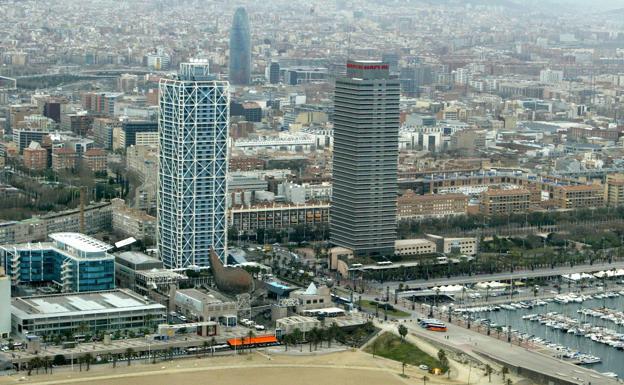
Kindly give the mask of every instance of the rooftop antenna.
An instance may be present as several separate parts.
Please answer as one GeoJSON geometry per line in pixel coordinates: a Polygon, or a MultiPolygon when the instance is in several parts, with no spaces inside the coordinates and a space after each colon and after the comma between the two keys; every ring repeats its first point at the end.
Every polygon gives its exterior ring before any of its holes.
{"type": "Polygon", "coordinates": [[[351,27],[349,27],[348,37],[347,52],[347,61],[350,57],[351,39],[351,27]]]}

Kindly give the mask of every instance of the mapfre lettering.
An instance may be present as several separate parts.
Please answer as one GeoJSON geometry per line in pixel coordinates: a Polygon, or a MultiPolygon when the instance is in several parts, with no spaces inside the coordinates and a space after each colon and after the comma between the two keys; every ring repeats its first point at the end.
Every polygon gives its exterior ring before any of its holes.
{"type": "Polygon", "coordinates": [[[389,65],[365,65],[348,63],[346,68],[365,70],[378,70],[380,69],[385,70],[389,69],[389,65]]]}

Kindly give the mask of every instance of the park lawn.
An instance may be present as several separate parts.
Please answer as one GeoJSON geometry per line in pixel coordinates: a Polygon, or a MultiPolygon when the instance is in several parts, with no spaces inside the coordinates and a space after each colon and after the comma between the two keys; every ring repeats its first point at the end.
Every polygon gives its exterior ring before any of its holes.
{"type": "MultiPolygon", "coordinates": [[[[387,315],[393,317],[402,318],[409,317],[410,314],[401,310],[397,309],[387,310],[387,315]]],[[[365,310],[371,312],[375,312],[376,308],[374,302],[367,300],[361,300],[361,307],[365,310]]],[[[384,311],[381,305],[379,308],[379,315],[383,317],[384,311]]],[[[382,303],[379,304],[382,305],[382,303]]]]}
{"type": "Polygon", "coordinates": [[[380,356],[413,366],[426,365],[430,368],[443,368],[439,360],[429,355],[421,350],[413,344],[407,341],[402,341],[401,338],[389,332],[384,332],[374,341],[368,345],[364,350],[368,353],[372,354],[375,349],[375,354],[380,356]]]}

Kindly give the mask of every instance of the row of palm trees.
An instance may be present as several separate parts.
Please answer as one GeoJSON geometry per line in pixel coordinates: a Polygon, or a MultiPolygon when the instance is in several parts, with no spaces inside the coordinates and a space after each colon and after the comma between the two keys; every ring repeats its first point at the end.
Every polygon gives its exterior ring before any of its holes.
{"type": "MultiPolygon", "coordinates": [[[[37,375],[42,368],[47,375],[49,370],[52,375],[53,361],[50,357],[35,357],[30,360],[27,367],[29,376],[34,370],[37,375]]],[[[107,358],[106,362],[112,362],[113,368],[115,368],[118,361],[126,359],[127,366],[131,366],[131,361],[139,355],[133,348],[127,348],[124,353],[116,354],[109,354],[107,358]]],[[[176,349],[169,347],[166,349],[155,349],[150,351],[148,358],[154,365],[158,357],[162,357],[166,360],[172,360],[176,349]]],[[[79,371],[82,371],[84,365],[85,370],[89,371],[92,364],[96,362],[95,358],[91,353],[87,353],[77,358],[76,362],[79,366],[79,371]]],[[[211,351],[214,357],[214,351],[213,347],[217,345],[217,340],[213,337],[210,341],[203,341],[202,350],[204,358],[207,352],[211,351]]],[[[251,332],[249,338],[253,338],[253,332],[251,332]]],[[[199,355],[200,349],[197,350],[199,355]]]]}
{"type": "Polygon", "coordinates": [[[321,346],[324,341],[327,342],[327,347],[331,348],[332,341],[341,338],[343,332],[335,322],[330,327],[325,329],[315,327],[309,331],[304,333],[298,328],[294,329],[292,333],[282,337],[281,341],[284,345],[287,352],[289,345],[299,345],[301,352],[303,349],[303,344],[308,342],[310,351],[318,349],[319,343],[321,346]]]}
{"type": "Polygon", "coordinates": [[[47,357],[35,357],[28,362],[27,371],[28,369],[28,375],[31,375],[33,370],[38,374],[40,369],[44,370],[47,375],[49,369],[51,375],[53,366],[51,358],[46,356],[47,357]]]}

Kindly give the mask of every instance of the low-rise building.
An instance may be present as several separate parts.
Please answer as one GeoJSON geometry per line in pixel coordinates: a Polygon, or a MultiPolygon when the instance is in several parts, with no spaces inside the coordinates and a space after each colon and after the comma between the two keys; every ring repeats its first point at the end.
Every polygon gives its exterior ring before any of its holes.
{"type": "Polygon", "coordinates": [[[420,220],[428,218],[441,218],[449,216],[463,215],[467,214],[468,208],[468,196],[461,194],[435,194],[417,195],[411,190],[407,190],[404,194],[397,199],[397,220],[420,220]]]}
{"type": "Polygon", "coordinates": [[[158,147],[159,143],[159,136],[158,132],[137,132],[135,138],[135,144],[138,146],[151,146],[158,147]]]}
{"type": "Polygon", "coordinates": [[[430,234],[426,234],[426,239],[436,243],[436,252],[445,254],[458,253],[464,255],[473,255],[477,254],[478,248],[478,242],[476,237],[446,237],[430,234]]]}
{"type": "Polygon", "coordinates": [[[54,148],[52,151],[52,169],[55,171],[59,171],[69,169],[76,169],[78,165],[79,154],[75,150],[71,148],[54,148]]]}
{"type": "Polygon", "coordinates": [[[491,188],[481,193],[480,198],[480,211],[485,215],[491,216],[494,215],[505,215],[526,212],[529,208],[531,201],[531,192],[526,189],[503,189],[491,188]]]}
{"type": "Polygon", "coordinates": [[[84,164],[87,168],[93,172],[98,173],[103,173],[107,171],[107,156],[106,152],[102,149],[98,148],[92,148],[82,153],[82,160],[84,164]]]}
{"type": "Polygon", "coordinates": [[[93,122],[93,116],[89,115],[87,111],[79,111],[81,112],[66,114],[61,114],[61,129],[64,131],[70,131],[80,136],[84,136],[91,130],[93,122]]]}
{"type": "Polygon", "coordinates": [[[606,204],[609,206],[619,206],[624,205],[624,174],[612,174],[607,176],[605,187],[605,194],[606,204]]]}
{"type": "Polygon", "coordinates": [[[228,210],[228,221],[229,225],[242,232],[254,232],[258,229],[285,229],[299,225],[304,225],[311,226],[329,224],[329,202],[319,202],[317,203],[307,203],[299,205],[289,205],[277,204],[262,206],[242,206],[234,207],[228,210]]]}
{"type": "Polygon", "coordinates": [[[124,200],[116,198],[111,200],[112,208],[112,226],[113,230],[136,239],[144,241],[148,240],[150,244],[155,240],[156,228],[157,223],[156,218],[148,214],[141,210],[130,208],[126,206],[124,200]]]}
{"type": "Polygon", "coordinates": [[[592,184],[588,185],[577,185],[555,186],[553,193],[553,197],[557,208],[564,209],[591,208],[604,206],[605,202],[604,187],[598,184],[592,184]]]}
{"type": "Polygon", "coordinates": [[[395,241],[395,254],[401,256],[410,256],[432,254],[436,252],[436,243],[429,240],[423,239],[407,239],[405,240],[399,240],[395,241]]]}
{"type": "MultiPolygon", "coordinates": [[[[58,212],[53,212],[38,217],[34,217],[20,221],[9,221],[0,223],[0,244],[14,244],[44,241],[48,234],[58,232],[76,232],[80,231],[80,209],[71,209],[58,212]]],[[[94,234],[103,231],[108,231],[111,229],[112,215],[112,207],[110,203],[106,202],[102,202],[86,206],[83,211],[84,214],[85,234],[94,234]]]]}
{"type": "Polygon", "coordinates": [[[184,289],[182,290],[175,290],[170,297],[172,304],[171,308],[175,309],[177,313],[184,315],[188,318],[203,321],[218,321],[228,326],[235,326],[237,322],[237,303],[233,301],[225,301],[217,297],[216,293],[209,293],[194,289],[184,289]]]}
{"type": "Polygon", "coordinates": [[[2,304],[2,311],[0,311],[0,339],[7,339],[11,331],[11,312],[7,311],[6,306],[10,303],[11,299],[11,288],[10,281],[9,277],[5,274],[4,269],[0,267],[0,304],[2,304]]]}
{"type": "Polygon", "coordinates": [[[49,235],[51,242],[39,243],[32,243],[0,246],[0,262],[11,279],[12,285],[49,283],[59,285],[63,292],[82,292],[115,289],[115,276],[114,256],[108,253],[112,246],[91,237],[77,233],[54,233],[49,235]]]}
{"type": "Polygon", "coordinates": [[[19,335],[34,334],[42,336],[81,334],[111,333],[118,330],[137,330],[145,328],[151,329],[165,320],[166,307],[160,304],[154,303],[130,291],[124,290],[110,290],[87,293],[80,293],[12,298],[10,312],[13,322],[13,332],[19,335]]]}
{"type": "Polygon", "coordinates": [[[317,287],[311,282],[306,290],[296,290],[290,293],[289,297],[297,302],[296,311],[299,314],[303,314],[306,310],[326,308],[326,307],[331,306],[331,294],[330,290],[327,286],[317,287]]]}
{"type": "Polygon", "coordinates": [[[309,317],[305,316],[292,316],[279,319],[276,322],[276,329],[279,329],[281,335],[286,335],[291,334],[297,329],[304,333],[308,332],[315,328],[321,328],[321,322],[316,318],[309,317]]]}
{"type": "Polygon", "coordinates": [[[23,150],[23,162],[25,167],[31,170],[36,170],[38,171],[47,169],[47,162],[48,154],[46,149],[42,148],[38,142],[31,142],[29,146],[23,150]]]}

